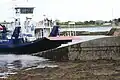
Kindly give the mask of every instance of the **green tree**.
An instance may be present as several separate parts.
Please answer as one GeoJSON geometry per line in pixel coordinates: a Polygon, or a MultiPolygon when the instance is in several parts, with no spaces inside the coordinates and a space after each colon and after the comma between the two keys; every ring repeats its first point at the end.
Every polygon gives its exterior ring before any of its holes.
{"type": "Polygon", "coordinates": [[[95,21],[91,20],[90,19],[89,24],[95,24],[95,21]]]}
{"type": "Polygon", "coordinates": [[[85,25],[89,24],[89,21],[84,21],[84,23],[85,25]]]}
{"type": "Polygon", "coordinates": [[[83,25],[84,23],[80,21],[74,23],[77,25],[83,25]]]}

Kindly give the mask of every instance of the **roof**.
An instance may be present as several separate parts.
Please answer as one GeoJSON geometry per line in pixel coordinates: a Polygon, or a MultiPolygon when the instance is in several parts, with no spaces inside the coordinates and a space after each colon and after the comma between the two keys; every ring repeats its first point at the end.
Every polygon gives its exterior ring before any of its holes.
{"type": "Polygon", "coordinates": [[[35,8],[35,6],[26,2],[22,3],[20,3],[16,5],[15,4],[15,8],[35,8]]]}

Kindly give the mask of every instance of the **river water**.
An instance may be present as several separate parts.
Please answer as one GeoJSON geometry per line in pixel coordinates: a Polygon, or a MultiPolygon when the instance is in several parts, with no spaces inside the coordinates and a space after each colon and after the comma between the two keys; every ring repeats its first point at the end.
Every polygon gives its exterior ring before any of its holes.
{"type": "Polygon", "coordinates": [[[57,67],[57,65],[52,65],[48,59],[43,59],[45,58],[29,55],[19,55],[11,54],[5,55],[7,54],[1,54],[0,57],[0,78],[7,78],[8,75],[12,74],[16,74],[16,71],[22,69],[26,68],[26,70],[33,68],[37,68],[52,67],[57,67]]]}
{"type": "Polygon", "coordinates": [[[108,31],[113,27],[110,26],[102,27],[96,26],[98,27],[88,27],[90,28],[86,27],[74,28],[61,28],[60,30],[61,32],[66,31],[82,31],[95,32],[103,32],[108,31]]]}
{"type": "MultiPolygon", "coordinates": [[[[17,73],[15,71],[19,69],[28,68],[26,69],[31,69],[31,67],[33,68],[37,68],[52,67],[57,67],[57,65],[54,65],[50,64],[48,59],[43,59],[45,58],[29,55],[21,55],[9,54],[7,55],[3,53],[1,54],[0,55],[0,77],[2,78],[6,78],[9,74],[13,74],[17,73]]],[[[86,41],[90,40],[104,37],[108,37],[109,36],[102,35],[99,35],[95,36],[80,36],[76,37],[76,40],[71,43],[68,44],[73,44],[73,43],[86,41]]],[[[98,28],[97,26],[97,28],[93,27],[94,28],[89,27],[91,28],[86,28],[86,29],[84,28],[86,31],[108,31],[112,28],[111,27],[107,27],[103,28],[103,27],[98,28]]],[[[83,30],[83,28],[81,29],[83,30]]],[[[62,46],[64,46],[63,44],[62,46]]]]}

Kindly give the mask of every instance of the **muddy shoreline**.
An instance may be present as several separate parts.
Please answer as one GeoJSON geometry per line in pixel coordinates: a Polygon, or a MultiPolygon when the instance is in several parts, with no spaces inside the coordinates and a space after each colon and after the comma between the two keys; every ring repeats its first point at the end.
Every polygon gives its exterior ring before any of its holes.
{"type": "Polygon", "coordinates": [[[23,69],[23,70],[18,71],[18,73],[14,75],[11,75],[7,78],[9,79],[3,79],[6,80],[120,80],[120,60],[97,60],[93,61],[76,61],[70,62],[72,61],[60,62],[55,62],[52,64],[57,65],[58,65],[58,67],[52,68],[47,67],[43,68],[39,69],[41,68],[27,70],[23,69]]]}

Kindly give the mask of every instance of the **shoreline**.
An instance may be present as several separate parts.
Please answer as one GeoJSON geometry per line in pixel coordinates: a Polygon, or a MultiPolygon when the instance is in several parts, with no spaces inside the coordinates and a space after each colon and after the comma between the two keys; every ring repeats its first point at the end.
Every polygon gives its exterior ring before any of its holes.
{"type": "Polygon", "coordinates": [[[96,27],[111,27],[113,25],[70,25],[71,26],[69,27],[69,25],[60,25],[59,24],[60,28],[85,28],[96,27]],[[72,27],[72,26],[73,26],[74,27],[72,27]]]}
{"type": "Polygon", "coordinates": [[[41,68],[28,70],[27,71],[23,70],[18,71],[18,74],[12,75],[9,76],[7,80],[77,80],[75,79],[84,80],[97,80],[95,79],[104,80],[108,80],[112,79],[111,80],[115,79],[116,80],[120,79],[120,68],[119,70],[120,64],[120,60],[93,60],[95,61],[89,60],[91,61],[74,61],[70,62],[72,61],[64,62],[56,62],[52,63],[55,64],[59,66],[60,67],[51,68],[47,67],[40,69],[41,68]]]}

